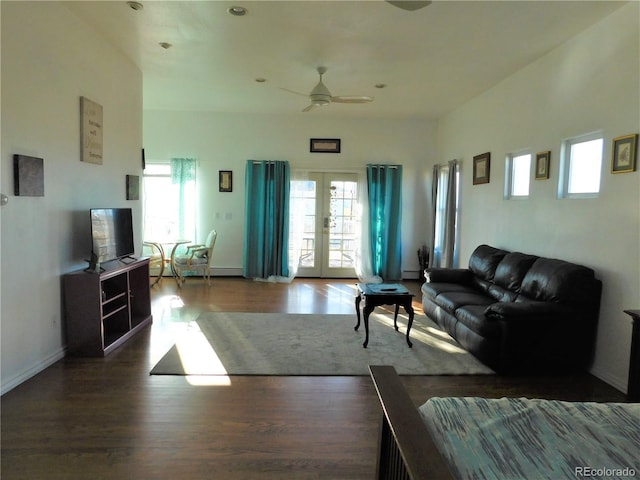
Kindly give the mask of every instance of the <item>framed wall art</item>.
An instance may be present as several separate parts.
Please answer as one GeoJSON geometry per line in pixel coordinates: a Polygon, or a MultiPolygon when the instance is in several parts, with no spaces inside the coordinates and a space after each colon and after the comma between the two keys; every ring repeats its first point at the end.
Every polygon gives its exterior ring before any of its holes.
{"type": "Polygon", "coordinates": [[[103,110],[102,106],[85,97],[80,97],[81,123],[81,161],[96,164],[102,165],[103,161],[103,110]]]}
{"type": "Polygon", "coordinates": [[[126,200],[139,200],[139,186],[140,182],[139,180],[139,176],[135,175],[126,175],[126,200]]]}
{"type": "Polygon", "coordinates": [[[17,196],[44,196],[44,159],[24,155],[14,154],[14,194],[17,196]]]}
{"type": "Polygon", "coordinates": [[[323,139],[311,138],[310,141],[310,152],[315,153],[341,153],[341,139],[323,139]]]}
{"type": "Polygon", "coordinates": [[[546,151],[544,152],[540,152],[536,154],[535,171],[535,179],[540,180],[549,179],[550,153],[550,151],[546,151]]]}
{"type": "Polygon", "coordinates": [[[487,152],[473,157],[473,185],[489,183],[490,179],[490,164],[491,156],[490,152],[487,152]]]}
{"type": "Polygon", "coordinates": [[[219,171],[219,192],[232,192],[233,184],[232,171],[219,171]]]}
{"type": "Polygon", "coordinates": [[[611,173],[622,173],[633,172],[636,168],[637,146],[638,134],[634,134],[613,138],[613,148],[611,168],[611,173]]]}

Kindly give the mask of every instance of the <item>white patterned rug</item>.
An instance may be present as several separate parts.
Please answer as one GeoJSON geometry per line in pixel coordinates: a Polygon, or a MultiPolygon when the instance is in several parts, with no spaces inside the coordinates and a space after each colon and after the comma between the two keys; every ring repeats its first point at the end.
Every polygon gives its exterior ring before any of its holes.
{"type": "Polygon", "coordinates": [[[205,312],[191,325],[188,331],[164,356],[152,369],[151,375],[272,375],[276,376],[295,375],[358,376],[369,375],[368,365],[392,365],[402,375],[460,375],[493,374],[494,372],[464,350],[447,334],[438,328],[425,316],[416,314],[410,336],[414,348],[409,348],[405,339],[407,316],[400,314],[398,320],[399,332],[394,331],[392,315],[373,312],[369,320],[369,343],[366,349],[362,346],[365,334],[363,324],[355,332],[356,315],[205,312]]]}

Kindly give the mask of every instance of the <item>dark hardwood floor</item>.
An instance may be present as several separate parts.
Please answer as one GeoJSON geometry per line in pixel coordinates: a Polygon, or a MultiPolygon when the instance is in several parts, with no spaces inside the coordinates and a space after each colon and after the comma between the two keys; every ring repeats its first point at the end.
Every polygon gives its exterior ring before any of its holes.
{"type": "MultiPolygon", "coordinates": [[[[369,377],[263,377],[233,376],[218,385],[204,381],[191,383],[183,376],[149,376],[149,370],[172,345],[177,337],[201,311],[229,311],[303,313],[354,313],[354,280],[297,279],[290,285],[253,282],[238,278],[214,278],[211,289],[200,279],[189,279],[181,291],[170,277],[152,290],[154,324],[105,359],[66,358],[1,397],[1,476],[3,480],[24,479],[317,479],[374,479],[379,408],[375,392],[369,377]]],[[[517,378],[486,376],[401,377],[417,406],[431,396],[458,395],[491,396],[524,396],[572,400],[623,401],[625,395],[588,374],[569,377],[517,378]]],[[[418,282],[405,282],[416,294],[420,293],[418,282]]],[[[414,307],[421,312],[418,295],[414,307]]]]}

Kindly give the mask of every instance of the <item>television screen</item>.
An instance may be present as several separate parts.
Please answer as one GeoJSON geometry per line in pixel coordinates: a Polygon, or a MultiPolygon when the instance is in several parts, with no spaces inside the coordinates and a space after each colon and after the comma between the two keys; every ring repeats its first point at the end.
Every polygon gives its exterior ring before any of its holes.
{"type": "Polygon", "coordinates": [[[131,208],[103,208],[103,209],[90,209],[91,223],[92,245],[92,250],[98,262],[104,262],[134,254],[133,224],[132,226],[132,212],[131,208]]]}

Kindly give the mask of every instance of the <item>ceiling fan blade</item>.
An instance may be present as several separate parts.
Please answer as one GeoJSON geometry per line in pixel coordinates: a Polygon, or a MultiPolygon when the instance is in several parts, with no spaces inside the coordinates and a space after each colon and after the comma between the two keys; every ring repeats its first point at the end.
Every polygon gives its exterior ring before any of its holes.
{"type": "Polygon", "coordinates": [[[310,111],[316,107],[318,105],[312,104],[311,104],[306,107],[306,108],[302,110],[302,112],[306,112],[310,111]]]}
{"type": "Polygon", "coordinates": [[[306,97],[310,96],[307,94],[291,90],[286,88],[280,87],[281,90],[294,94],[306,97]]]}
{"type": "Polygon", "coordinates": [[[416,0],[385,0],[392,5],[407,11],[414,11],[420,9],[429,5],[433,2],[430,1],[416,0]]]}
{"type": "Polygon", "coordinates": [[[372,102],[375,98],[368,96],[334,96],[336,97],[331,97],[331,101],[337,103],[367,103],[372,102]]]}

